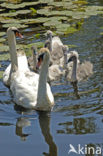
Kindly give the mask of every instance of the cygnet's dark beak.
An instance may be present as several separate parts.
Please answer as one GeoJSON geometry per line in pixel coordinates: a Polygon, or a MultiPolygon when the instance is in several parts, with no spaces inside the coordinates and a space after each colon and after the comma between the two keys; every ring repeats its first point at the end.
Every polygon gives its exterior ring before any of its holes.
{"type": "Polygon", "coordinates": [[[72,58],[69,58],[68,61],[69,62],[67,63],[72,62],[72,58]]]}

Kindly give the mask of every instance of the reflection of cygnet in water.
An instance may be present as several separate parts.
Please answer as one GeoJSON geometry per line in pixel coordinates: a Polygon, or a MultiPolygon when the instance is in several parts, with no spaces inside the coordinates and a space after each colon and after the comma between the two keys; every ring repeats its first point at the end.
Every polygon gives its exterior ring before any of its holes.
{"type": "Polygon", "coordinates": [[[27,136],[29,136],[29,134],[24,134],[23,132],[23,128],[26,127],[30,126],[31,124],[31,122],[26,118],[19,118],[17,119],[16,128],[16,135],[19,136],[20,136],[21,140],[24,141],[25,141],[27,136]]]}
{"type": "Polygon", "coordinates": [[[78,92],[78,85],[77,81],[75,82],[71,82],[72,85],[74,90],[74,93],[77,99],[80,99],[80,96],[78,92]]]}

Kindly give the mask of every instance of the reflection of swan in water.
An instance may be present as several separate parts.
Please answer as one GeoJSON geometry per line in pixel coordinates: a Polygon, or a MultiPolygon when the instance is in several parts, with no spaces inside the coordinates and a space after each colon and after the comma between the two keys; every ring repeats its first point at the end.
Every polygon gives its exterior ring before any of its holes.
{"type": "Polygon", "coordinates": [[[53,138],[51,134],[50,133],[50,117],[47,113],[43,112],[39,112],[39,122],[41,130],[42,133],[45,139],[45,140],[49,147],[49,154],[45,153],[42,153],[46,156],[57,156],[57,147],[53,140],[53,138]]]}
{"type": "MultiPolygon", "coordinates": [[[[39,112],[39,123],[41,131],[46,143],[48,144],[49,148],[49,153],[44,153],[46,152],[42,153],[46,156],[57,156],[57,147],[53,140],[53,138],[50,132],[50,118],[49,113],[45,112],[39,112]]],[[[30,134],[24,134],[23,132],[23,128],[31,125],[30,119],[27,117],[21,117],[17,119],[16,128],[16,135],[19,136],[20,136],[21,140],[25,141],[26,139],[30,134]]],[[[30,114],[30,110],[28,111],[29,110],[24,110],[24,112],[22,106],[21,109],[19,105],[19,107],[17,106],[16,105],[15,109],[20,115],[22,111],[22,114],[25,114],[26,112],[26,116],[29,112],[30,114]]]]}
{"type": "Polygon", "coordinates": [[[16,124],[16,135],[19,136],[20,136],[21,140],[24,141],[25,141],[27,136],[29,136],[29,134],[24,134],[23,132],[23,128],[26,127],[30,126],[31,125],[30,121],[26,118],[20,117],[22,118],[18,118],[16,124]]]}

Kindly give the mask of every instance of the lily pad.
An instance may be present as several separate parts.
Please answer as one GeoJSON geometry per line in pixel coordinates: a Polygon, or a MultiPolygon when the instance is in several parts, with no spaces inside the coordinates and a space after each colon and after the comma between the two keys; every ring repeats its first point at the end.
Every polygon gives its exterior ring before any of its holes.
{"type": "Polygon", "coordinates": [[[39,2],[24,2],[19,4],[7,3],[3,3],[2,2],[1,7],[3,7],[11,9],[16,9],[23,8],[27,6],[31,6],[39,4],[39,2]]]}
{"type": "Polygon", "coordinates": [[[7,39],[3,38],[0,38],[0,41],[1,43],[5,41],[7,39]]]}
{"type": "Polygon", "coordinates": [[[2,61],[10,59],[10,57],[9,53],[4,54],[0,55],[0,61],[2,61]]]}
{"type": "Polygon", "coordinates": [[[75,1],[72,3],[80,5],[85,5],[89,3],[86,1],[82,1],[79,0],[75,1]]]}
{"type": "Polygon", "coordinates": [[[3,24],[2,27],[5,28],[11,27],[24,28],[28,27],[28,25],[21,24],[17,23],[11,23],[7,24],[3,24]]]}
{"type": "Polygon", "coordinates": [[[0,52],[8,51],[9,49],[9,47],[5,45],[1,45],[0,48],[0,52]]]}
{"type": "Polygon", "coordinates": [[[11,17],[24,14],[27,14],[31,12],[31,10],[19,10],[19,11],[7,13],[4,13],[0,14],[0,16],[7,17],[11,17]]]}
{"type": "Polygon", "coordinates": [[[77,31],[77,29],[68,25],[68,26],[69,27],[65,28],[61,26],[62,27],[57,27],[56,33],[59,34],[64,35],[71,34],[77,31]]]}
{"type": "Polygon", "coordinates": [[[4,11],[6,9],[0,9],[0,12],[4,11]]]}
{"type": "Polygon", "coordinates": [[[46,22],[42,25],[51,27],[54,26],[55,27],[59,25],[61,25],[63,24],[59,21],[55,21],[51,20],[51,21],[46,22]]]}
{"type": "Polygon", "coordinates": [[[5,35],[7,33],[3,32],[0,32],[0,37],[5,35]]]}
{"type": "Polygon", "coordinates": [[[48,18],[40,17],[41,18],[31,19],[27,19],[21,20],[22,23],[29,24],[39,23],[43,23],[49,20],[48,18]]]}
{"type": "Polygon", "coordinates": [[[12,24],[17,23],[21,23],[21,21],[16,19],[9,19],[5,20],[2,20],[1,23],[7,23],[5,24],[9,23],[7,24],[12,23],[14,23],[12,24]]]}

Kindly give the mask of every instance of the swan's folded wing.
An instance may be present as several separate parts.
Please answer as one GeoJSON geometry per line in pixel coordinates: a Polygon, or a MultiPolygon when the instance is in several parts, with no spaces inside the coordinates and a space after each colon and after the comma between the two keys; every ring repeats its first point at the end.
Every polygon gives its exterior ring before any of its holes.
{"type": "Polygon", "coordinates": [[[38,84],[38,80],[39,76],[37,74],[33,74],[33,76],[30,76],[28,73],[28,76],[26,72],[26,77],[24,73],[23,73],[19,75],[20,74],[16,72],[16,74],[13,74],[12,77],[11,81],[12,81],[10,88],[13,94],[14,100],[16,104],[17,102],[17,104],[22,106],[26,108],[34,108],[37,102],[37,94],[38,84]]]}
{"type": "Polygon", "coordinates": [[[11,63],[6,69],[3,74],[3,83],[7,86],[9,86],[9,82],[8,81],[11,68],[11,63]]]}

